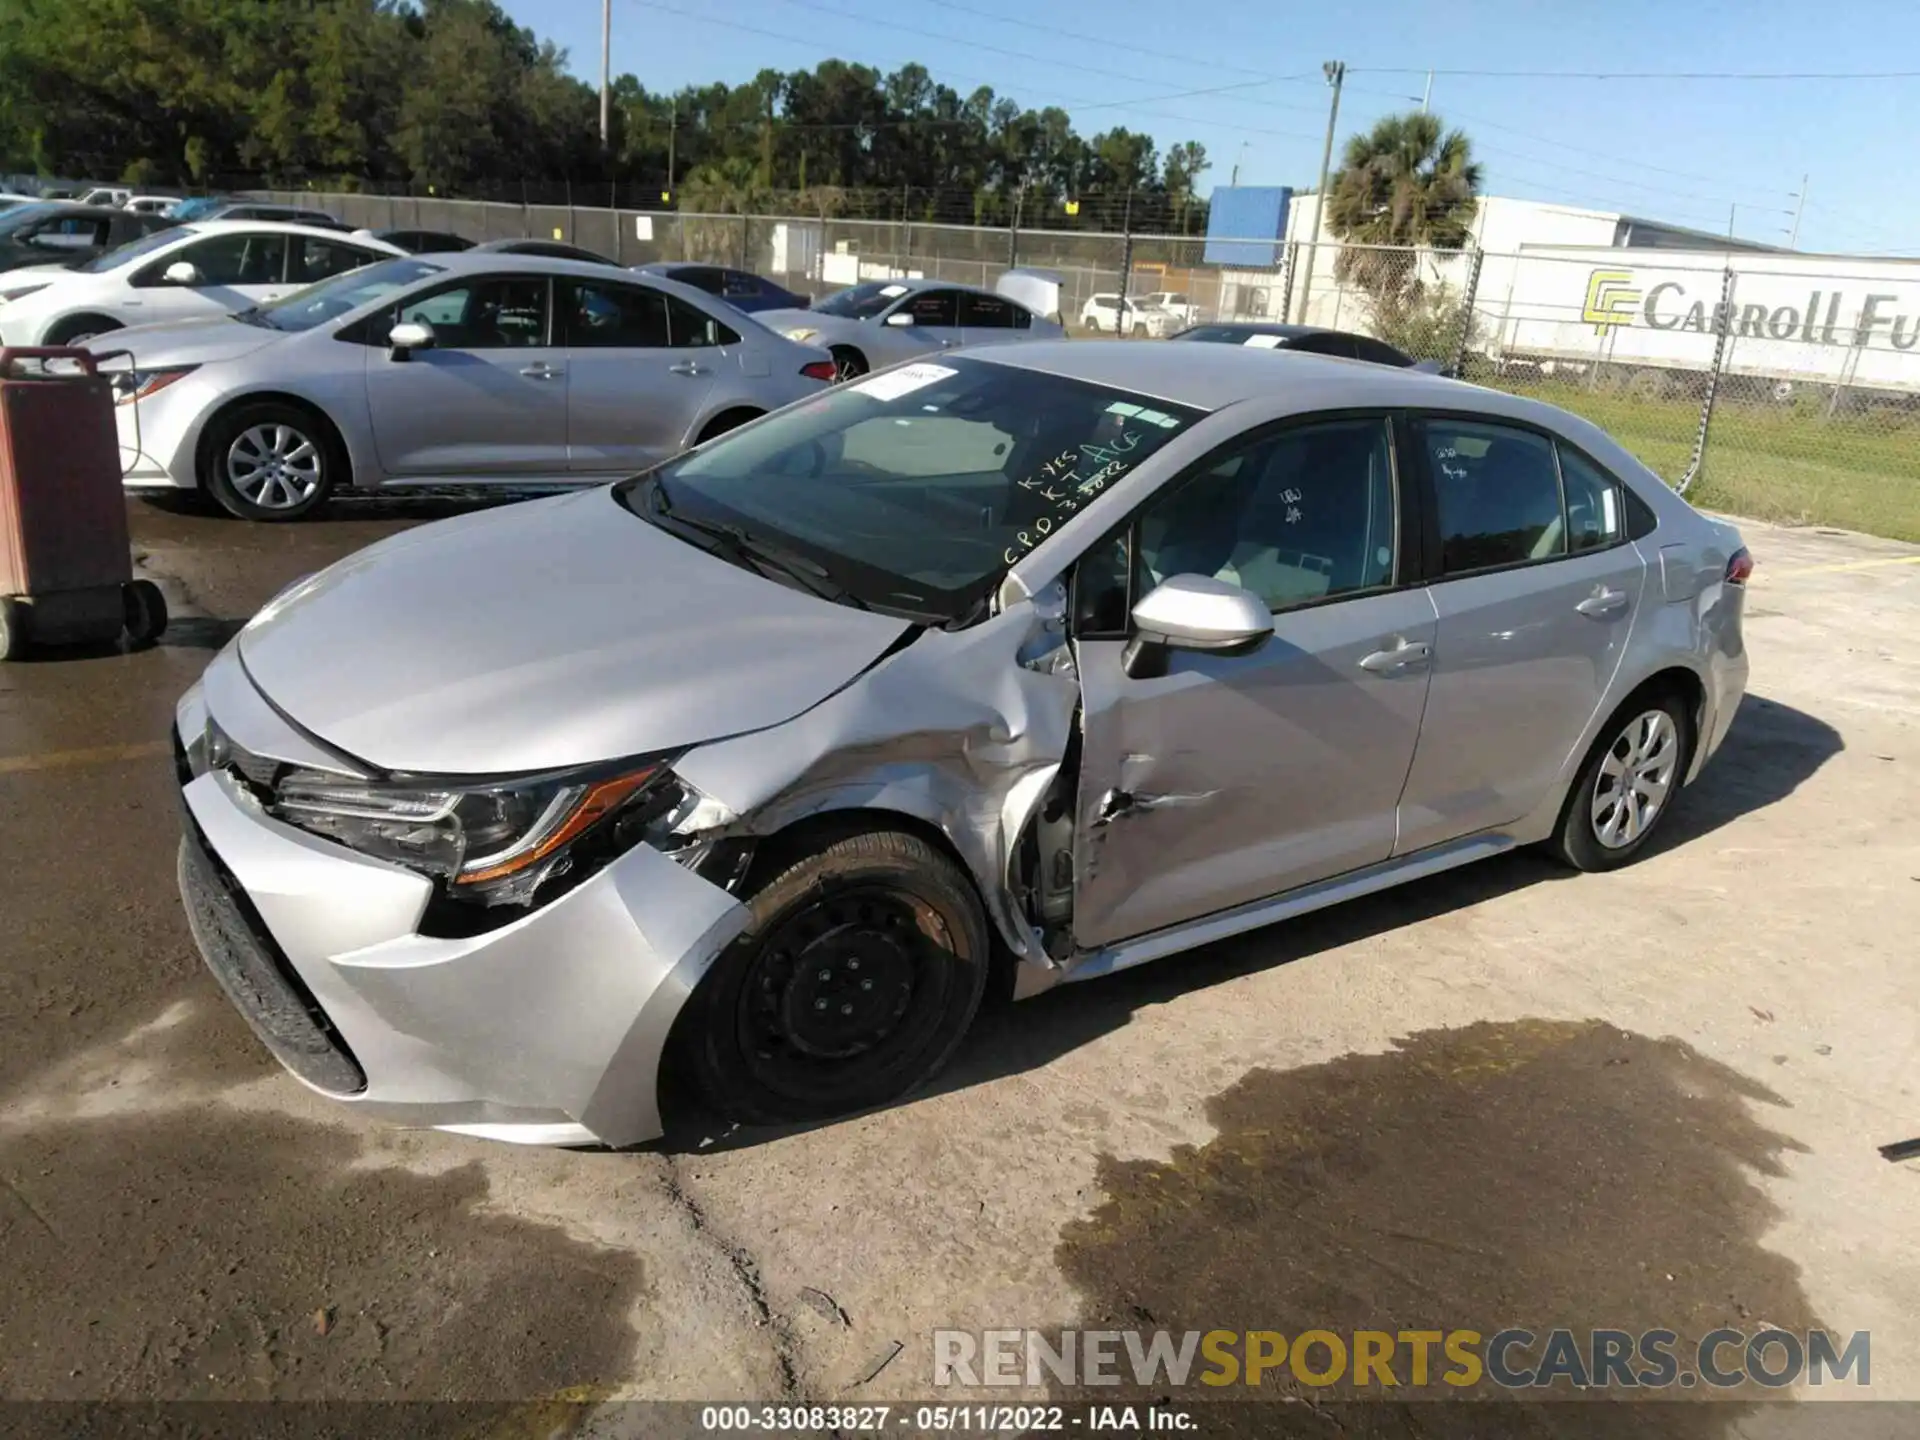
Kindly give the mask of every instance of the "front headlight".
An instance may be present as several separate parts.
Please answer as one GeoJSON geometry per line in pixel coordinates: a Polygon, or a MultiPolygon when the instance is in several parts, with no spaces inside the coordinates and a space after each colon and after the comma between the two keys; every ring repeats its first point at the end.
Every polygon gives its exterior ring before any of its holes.
{"type": "Polygon", "coordinates": [[[149,398],[192,373],[198,366],[189,365],[159,369],[114,372],[112,384],[116,405],[125,405],[149,398]]]}
{"type": "Polygon", "coordinates": [[[36,282],[0,288],[0,303],[10,303],[46,289],[51,282],[36,282]]]}
{"type": "Polygon", "coordinates": [[[820,332],[816,328],[798,327],[784,331],[786,338],[799,343],[806,343],[817,337],[820,332]]]}
{"type": "Polygon", "coordinates": [[[487,905],[528,904],[541,884],[558,877],[580,859],[583,848],[604,859],[643,838],[649,825],[673,809],[682,798],[663,759],[619,774],[586,777],[575,775],[476,785],[366,781],[308,770],[293,770],[279,779],[266,809],[277,818],[372,857],[391,861],[441,879],[450,898],[487,905]]]}

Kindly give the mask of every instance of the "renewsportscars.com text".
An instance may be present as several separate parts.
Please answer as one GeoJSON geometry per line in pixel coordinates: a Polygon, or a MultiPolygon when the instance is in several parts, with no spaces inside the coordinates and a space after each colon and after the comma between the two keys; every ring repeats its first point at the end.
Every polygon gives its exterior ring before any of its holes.
{"type": "Polygon", "coordinates": [[[1305,1330],[1290,1336],[1277,1331],[992,1330],[934,1332],[933,1382],[937,1386],[1139,1385],[1230,1387],[1292,1379],[1305,1385],[1387,1389],[1438,1384],[1459,1389],[1488,1383],[1511,1390],[1551,1388],[1646,1389],[1843,1384],[1864,1389],[1870,1385],[1870,1333],[1853,1332],[1717,1329],[1690,1343],[1671,1330],[1515,1328],[1484,1334],[1475,1330],[1305,1330]]]}

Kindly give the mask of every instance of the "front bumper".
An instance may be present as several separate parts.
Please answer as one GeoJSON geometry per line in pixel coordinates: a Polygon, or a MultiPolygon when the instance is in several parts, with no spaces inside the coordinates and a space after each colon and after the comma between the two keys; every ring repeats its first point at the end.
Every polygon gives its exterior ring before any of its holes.
{"type": "MultiPolygon", "coordinates": [[[[196,940],[224,990],[283,1065],[310,1087],[379,1120],[530,1143],[631,1145],[661,1133],[657,1083],[668,1034],[682,1006],[714,957],[745,927],[747,913],[733,897],[651,847],[640,845],[567,894],[495,931],[456,940],[419,933],[431,882],[414,872],[358,854],[271,818],[233,776],[218,770],[186,779],[181,888],[196,940]]],[[[181,711],[205,706],[195,693],[181,711]]]]}

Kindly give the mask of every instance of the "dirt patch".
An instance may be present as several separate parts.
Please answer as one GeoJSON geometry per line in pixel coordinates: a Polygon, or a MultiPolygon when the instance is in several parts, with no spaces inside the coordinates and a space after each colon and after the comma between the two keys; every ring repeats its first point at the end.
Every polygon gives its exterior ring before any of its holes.
{"type": "MultiPolygon", "coordinates": [[[[1684,1371],[1699,1337],[1716,1328],[1805,1330],[1817,1325],[1791,1263],[1758,1244],[1773,1213],[1750,1176],[1777,1173],[1788,1142],[1753,1119],[1747,1102],[1781,1104],[1772,1094],[1674,1040],[1652,1040],[1600,1023],[1521,1022],[1417,1033],[1383,1055],[1353,1055],[1289,1072],[1253,1071],[1208,1105],[1219,1136],[1204,1147],[1178,1147],[1169,1163],[1102,1160],[1103,1205],[1064,1229],[1056,1259],[1084,1297],[1083,1328],[1302,1331],[1528,1330],[1673,1329],[1684,1371]]],[[[1538,1407],[1338,1407],[1349,1433],[1540,1434],[1538,1407]]],[[[1310,1428],[1327,1402],[1383,1397],[1382,1387],[1306,1386],[1286,1367],[1232,1393],[1301,1401],[1247,1422],[1262,1429],[1296,1411],[1310,1428]]],[[[1719,1435],[1738,1407],[1666,1404],[1621,1417],[1642,1433],[1719,1435]]],[[[1426,1395],[1466,1394],[1441,1384],[1435,1363],[1426,1395]]],[[[1411,1391],[1402,1349],[1399,1399],[1411,1391]]],[[[1483,1381],[1475,1398],[1506,1393],[1483,1381]]],[[[1211,1398],[1190,1387],[1177,1401],[1211,1398]]],[[[1723,1393],[1751,1399],[1754,1386],[1723,1393]]]]}
{"type": "Polygon", "coordinates": [[[362,1146],[349,1130],[209,1108],[188,1113],[50,1125],[0,1144],[0,1394],[17,1399],[394,1399],[525,1400],[577,1387],[607,1387],[622,1378],[634,1344],[627,1317],[644,1281],[635,1259],[571,1239],[560,1230],[484,1211],[487,1184],[478,1162],[428,1177],[401,1170],[352,1168],[362,1146]]]}

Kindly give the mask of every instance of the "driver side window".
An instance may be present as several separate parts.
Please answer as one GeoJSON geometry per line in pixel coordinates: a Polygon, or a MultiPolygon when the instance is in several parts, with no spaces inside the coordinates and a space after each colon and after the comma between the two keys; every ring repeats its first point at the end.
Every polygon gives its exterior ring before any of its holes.
{"type": "Polygon", "coordinates": [[[1255,437],[1212,459],[1157,498],[1140,516],[1136,530],[1134,595],[1138,597],[1171,575],[1187,573],[1219,578],[1254,592],[1276,611],[1392,585],[1398,561],[1397,494],[1389,427],[1384,417],[1324,422],[1255,437]]]}
{"type": "Polygon", "coordinates": [[[465,282],[401,304],[393,321],[423,323],[432,327],[438,348],[454,350],[482,350],[541,347],[547,344],[547,280],[543,277],[499,277],[465,282]]]}

